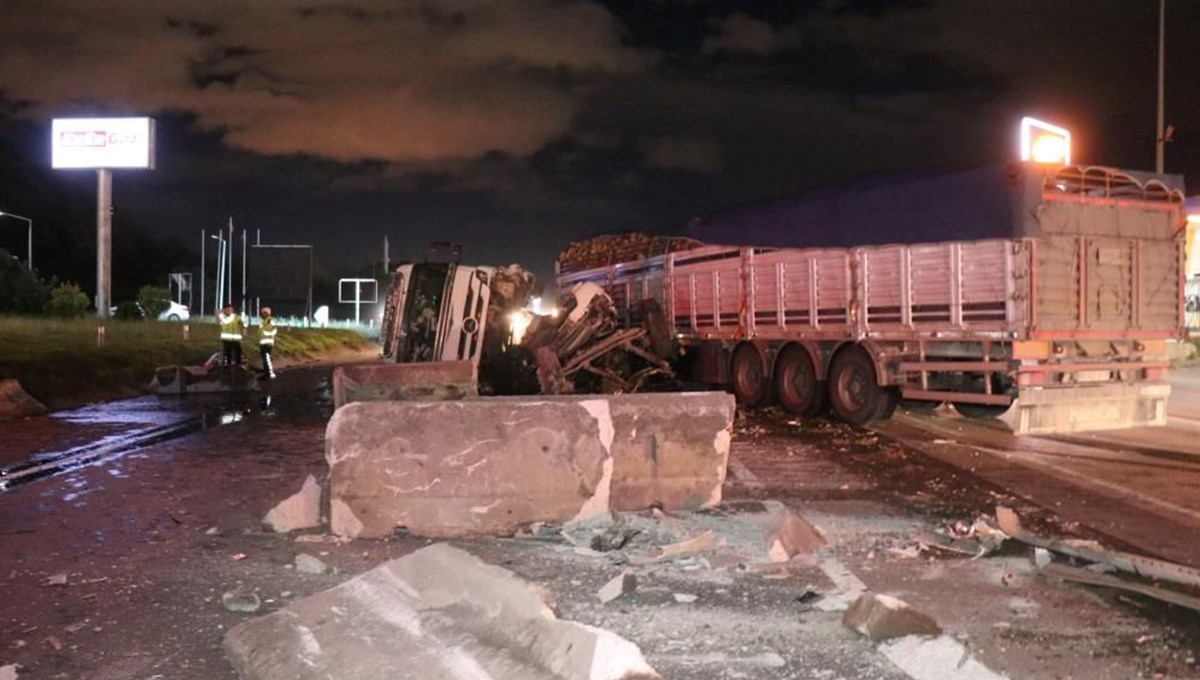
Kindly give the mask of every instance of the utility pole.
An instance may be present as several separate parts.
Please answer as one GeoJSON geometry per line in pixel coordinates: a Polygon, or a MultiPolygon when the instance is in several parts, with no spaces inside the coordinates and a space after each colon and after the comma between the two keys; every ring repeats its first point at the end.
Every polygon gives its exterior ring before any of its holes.
{"type": "Polygon", "coordinates": [[[1165,93],[1165,28],[1166,0],[1160,0],[1159,27],[1158,70],[1157,90],[1156,153],[1156,173],[1161,174],[1165,172],[1165,150],[1166,136],[1164,107],[1165,93]]]}
{"type": "Polygon", "coordinates": [[[241,300],[241,311],[244,316],[247,312],[247,283],[246,279],[247,275],[247,231],[243,229],[242,238],[242,244],[243,248],[242,257],[242,277],[241,300]]]}
{"type": "Polygon", "coordinates": [[[383,238],[383,273],[386,277],[390,272],[390,253],[388,236],[385,234],[383,238]]]}
{"type": "Polygon", "coordinates": [[[112,177],[110,169],[100,167],[97,171],[97,293],[96,297],[97,315],[100,319],[110,318],[111,250],[112,220],[112,177]]]}
{"type": "Polygon", "coordinates": [[[228,226],[229,230],[229,236],[226,243],[227,256],[226,263],[229,296],[225,303],[231,305],[233,304],[234,283],[232,256],[232,245],[234,241],[234,227],[232,217],[230,217],[228,226]]]}
{"type": "Polygon", "coordinates": [[[200,269],[200,300],[199,315],[201,316],[206,312],[205,303],[205,289],[206,247],[207,235],[204,229],[201,232],[201,246],[200,269]]]}

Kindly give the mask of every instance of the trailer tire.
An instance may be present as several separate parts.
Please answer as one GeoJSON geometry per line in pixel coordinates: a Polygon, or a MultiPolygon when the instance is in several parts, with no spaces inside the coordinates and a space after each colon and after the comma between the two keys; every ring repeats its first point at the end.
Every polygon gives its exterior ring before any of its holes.
{"type": "Polygon", "coordinates": [[[1008,405],[967,403],[954,403],[954,407],[962,416],[972,419],[993,419],[998,418],[1006,413],[1012,407],[1008,405]]]}
{"type": "Polygon", "coordinates": [[[827,408],[827,391],[824,382],[818,380],[812,360],[807,351],[799,345],[791,345],[783,350],[775,362],[775,387],[780,406],[790,413],[801,416],[811,416],[818,415],[827,408]]]}
{"type": "Polygon", "coordinates": [[[884,387],[882,390],[882,396],[875,416],[875,420],[886,420],[891,418],[894,414],[901,400],[899,388],[894,387],[884,387]]]}
{"type": "Polygon", "coordinates": [[[890,399],[884,387],[878,384],[874,363],[869,354],[861,347],[855,346],[840,351],[834,358],[830,368],[829,393],[833,411],[841,419],[854,425],[864,425],[878,418],[880,413],[887,410],[887,403],[890,399]]]}
{"type": "Polygon", "coordinates": [[[771,383],[766,372],[762,356],[753,345],[743,344],[736,349],[732,357],[730,383],[737,402],[746,407],[754,408],[763,405],[769,398],[771,383]]]}

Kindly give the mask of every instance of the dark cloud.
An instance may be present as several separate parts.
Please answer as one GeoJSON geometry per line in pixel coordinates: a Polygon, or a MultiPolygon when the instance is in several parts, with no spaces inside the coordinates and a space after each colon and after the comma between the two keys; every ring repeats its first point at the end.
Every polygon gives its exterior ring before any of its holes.
{"type": "MultiPolygon", "coordinates": [[[[160,121],[159,170],[119,176],[118,209],[189,239],[233,216],[272,239],[324,243],[323,255],[355,259],[389,232],[395,245],[417,252],[429,240],[466,240],[481,260],[526,259],[547,274],[551,255],[573,237],[605,230],[668,227],[714,210],[849,177],[894,170],[938,170],[1011,159],[1015,121],[1031,112],[1076,130],[1079,159],[1147,168],[1153,158],[1156,3],[1131,0],[792,0],[276,0],[251,4],[237,0],[5,0],[5,20],[0,23],[0,102],[40,139],[29,152],[43,155],[46,120],[69,114],[154,114],[160,121]]],[[[1200,3],[1171,0],[1167,117],[1179,127],[1167,159],[1173,171],[1200,172],[1200,128],[1195,128],[1200,55],[1188,29],[1200,21],[1200,3]]]]}

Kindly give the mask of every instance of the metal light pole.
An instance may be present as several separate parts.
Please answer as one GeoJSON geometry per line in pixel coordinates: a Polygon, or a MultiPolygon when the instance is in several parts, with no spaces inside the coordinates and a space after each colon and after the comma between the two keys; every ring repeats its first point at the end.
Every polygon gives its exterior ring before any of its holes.
{"type": "Polygon", "coordinates": [[[1157,112],[1156,145],[1156,173],[1160,174],[1164,173],[1165,159],[1165,147],[1166,137],[1164,107],[1165,91],[1165,28],[1166,0],[1160,0],[1159,25],[1158,72],[1157,89],[1157,112]]]}
{"type": "Polygon", "coordinates": [[[203,316],[206,310],[205,305],[205,291],[206,247],[207,235],[204,229],[201,232],[200,285],[201,290],[200,297],[199,315],[203,316]]]}
{"type": "Polygon", "coordinates": [[[23,220],[27,223],[28,230],[27,253],[27,267],[32,274],[33,270],[32,257],[32,234],[33,224],[32,219],[8,212],[0,211],[0,216],[4,216],[11,217],[16,219],[23,220]]]}

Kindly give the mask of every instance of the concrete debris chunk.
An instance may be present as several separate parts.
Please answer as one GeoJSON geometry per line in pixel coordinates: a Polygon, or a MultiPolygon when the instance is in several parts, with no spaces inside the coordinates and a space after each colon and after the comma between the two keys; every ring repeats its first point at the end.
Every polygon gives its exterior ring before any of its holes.
{"type": "Polygon", "coordinates": [[[688,604],[696,602],[698,598],[697,595],[686,593],[674,593],[673,598],[677,603],[688,604]]]}
{"type": "Polygon", "coordinates": [[[0,680],[18,680],[18,672],[21,667],[19,664],[8,664],[0,667],[0,680]]]}
{"type": "Polygon", "coordinates": [[[931,617],[914,609],[907,603],[897,598],[886,595],[873,593],[864,593],[853,602],[843,615],[843,624],[876,641],[911,635],[940,635],[942,629],[931,617]]]}
{"type": "Polygon", "coordinates": [[[879,649],[882,654],[914,680],[1006,680],[1006,676],[995,673],[978,661],[963,644],[953,638],[945,635],[933,638],[907,637],[880,644],[879,649]]]}
{"type": "Polygon", "coordinates": [[[226,634],[224,645],[232,664],[243,680],[314,680],[332,677],[349,680],[385,677],[400,680],[459,680],[470,677],[502,680],[652,680],[660,678],[633,643],[602,629],[557,619],[533,586],[498,566],[488,564],[461,550],[440,543],[387,563],[331,589],[293,602],[279,611],[239,624],[226,634]]]}
{"type": "Polygon", "coordinates": [[[637,587],[637,576],[631,571],[627,570],[612,579],[598,590],[597,595],[600,601],[606,604],[623,596],[631,593],[635,591],[637,587]]]}
{"type": "Polygon", "coordinates": [[[225,608],[230,611],[250,613],[254,613],[260,609],[262,603],[260,598],[255,592],[238,589],[225,592],[222,596],[222,603],[225,608]]]}
{"type": "Polygon", "coordinates": [[[46,585],[53,586],[66,586],[68,582],[68,575],[65,573],[57,573],[46,578],[46,585]]]}
{"type": "Polygon", "coordinates": [[[300,491],[281,502],[268,512],[263,521],[275,533],[286,533],[297,530],[317,527],[320,523],[320,511],[321,489],[314,476],[310,474],[304,481],[300,491]]]}
{"type": "Polygon", "coordinates": [[[331,569],[328,565],[318,558],[306,553],[300,553],[295,556],[294,561],[295,569],[299,572],[313,574],[323,574],[330,573],[331,569]]]}

